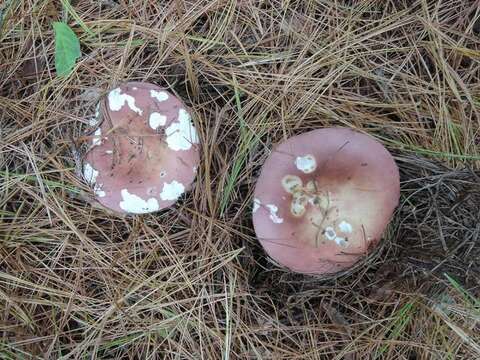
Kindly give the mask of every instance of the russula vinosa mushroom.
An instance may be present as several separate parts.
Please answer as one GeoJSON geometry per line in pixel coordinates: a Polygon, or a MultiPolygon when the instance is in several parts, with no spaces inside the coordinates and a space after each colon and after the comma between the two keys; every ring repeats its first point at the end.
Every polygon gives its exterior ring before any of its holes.
{"type": "Polygon", "coordinates": [[[99,102],[95,119],[90,122],[90,126],[98,126],[94,133],[83,163],[83,177],[93,188],[96,200],[105,207],[121,213],[141,214],[162,210],[174,204],[181,195],[189,189],[194,179],[199,161],[198,136],[188,111],[181,101],[168,91],[153,84],[137,82],[128,82],[112,90],[99,102]]]}
{"type": "Polygon", "coordinates": [[[296,272],[323,275],[331,274],[350,268],[377,245],[399,201],[399,171],[391,154],[378,142],[371,137],[346,128],[327,128],[313,131],[289,138],[274,149],[264,164],[255,188],[253,206],[253,223],[256,234],[267,254],[278,263],[296,272]]]}

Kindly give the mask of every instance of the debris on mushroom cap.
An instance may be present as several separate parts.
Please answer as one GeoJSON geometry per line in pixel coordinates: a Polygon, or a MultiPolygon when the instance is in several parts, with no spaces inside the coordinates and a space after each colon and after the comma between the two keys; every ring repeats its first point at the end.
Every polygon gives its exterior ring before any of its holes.
{"type": "Polygon", "coordinates": [[[95,120],[89,120],[90,126],[99,125],[93,135],[92,145],[85,157],[83,172],[84,178],[92,187],[97,201],[106,207],[118,212],[140,214],[162,210],[174,204],[192,185],[199,162],[198,136],[189,112],[181,101],[166,90],[152,84],[135,82],[120,85],[111,91],[99,104],[95,120]]]}
{"type": "Polygon", "coordinates": [[[377,245],[399,201],[399,173],[393,157],[382,145],[371,137],[349,129],[341,128],[329,128],[316,130],[290,138],[274,149],[262,168],[254,193],[253,224],[258,238],[268,255],[281,264],[296,272],[316,274],[329,274],[348,269],[364,257],[373,246],[377,245]]]}

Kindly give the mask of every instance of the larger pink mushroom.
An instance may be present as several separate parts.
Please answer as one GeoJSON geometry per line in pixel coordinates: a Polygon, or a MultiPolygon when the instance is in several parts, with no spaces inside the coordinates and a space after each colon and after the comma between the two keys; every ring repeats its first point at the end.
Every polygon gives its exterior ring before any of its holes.
{"type": "Polygon", "coordinates": [[[268,255],[280,264],[296,272],[324,275],[338,272],[350,268],[378,244],[399,200],[399,171],[392,156],[382,145],[371,137],[349,129],[341,128],[329,128],[316,130],[290,138],[275,148],[265,163],[255,188],[253,208],[253,224],[258,238],[268,255]]]}
{"type": "Polygon", "coordinates": [[[89,149],[84,160],[83,173],[84,179],[92,185],[97,201],[104,206],[117,212],[139,214],[152,212],[164,209],[174,204],[190,187],[194,179],[199,161],[198,136],[188,110],[181,101],[168,91],[153,84],[134,82],[130,82],[119,86],[110,92],[99,104],[96,118],[92,120],[90,125],[98,127],[93,134],[89,149]]]}

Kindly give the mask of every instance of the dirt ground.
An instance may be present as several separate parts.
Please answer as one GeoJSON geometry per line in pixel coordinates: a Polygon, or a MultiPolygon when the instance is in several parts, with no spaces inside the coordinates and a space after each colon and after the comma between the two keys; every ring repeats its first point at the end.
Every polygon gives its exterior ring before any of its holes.
{"type": "Polygon", "coordinates": [[[1,0],[0,11],[0,359],[405,359],[480,359],[480,115],[480,2],[467,0],[284,0],[116,0],[1,0]],[[393,153],[401,172],[401,202],[378,251],[353,270],[338,277],[325,279],[291,273],[271,263],[254,236],[251,220],[252,192],[261,166],[274,145],[297,133],[328,126],[350,127],[376,137],[393,153]],[[119,217],[97,206],[87,185],[76,175],[91,116],[100,97],[122,81],[143,80],[163,86],[179,96],[190,109],[202,143],[201,164],[194,187],[174,208],[148,215],[119,217]],[[82,54],[70,76],[56,76],[52,22],[65,21],[79,37],[82,54]]]}

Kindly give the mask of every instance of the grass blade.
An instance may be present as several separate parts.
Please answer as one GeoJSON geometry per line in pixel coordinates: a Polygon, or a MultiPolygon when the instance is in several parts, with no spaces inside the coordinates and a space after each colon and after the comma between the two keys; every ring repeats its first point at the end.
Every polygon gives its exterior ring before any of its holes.
{"type": "Polygon", "coordinates": [[[230,201],[233,190],[243,167],[252,148],[258,143],[260,136],[250,129],[245,122],[243,115],[243,111],[240,98],[240,94],[235,77],[233,75],[233,80],[236,105],[239,122],[240,134],[239,147],[237,148],[236,157],[227,180],[221,201],[220,210],[221,208],[221,215],[223,215],[227,207],[227,205],[230,201]]]}
{"type": "Polygon", "coordinates": [[[89,28],[83,21],[72,6],[69,0],[60,0],[64,8],[75,20],[82,29],[90,36],[96,36],[96,33],[89,28]]]}

